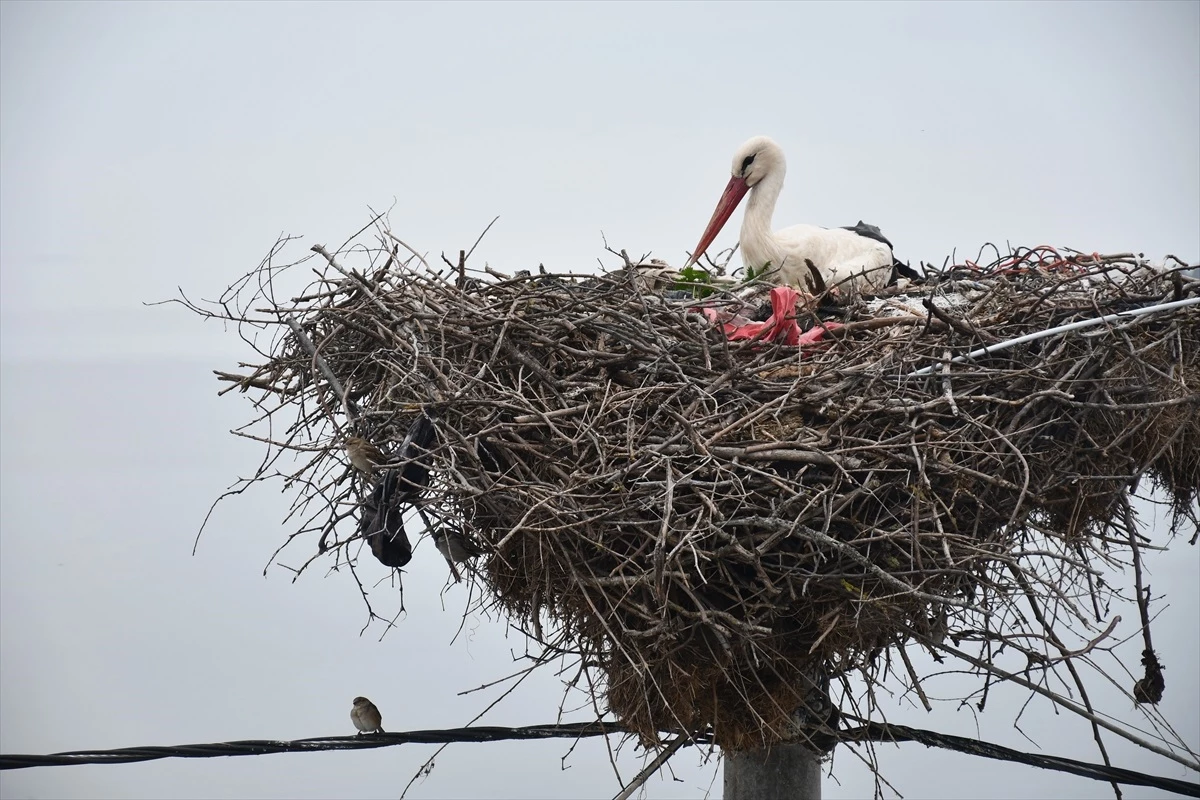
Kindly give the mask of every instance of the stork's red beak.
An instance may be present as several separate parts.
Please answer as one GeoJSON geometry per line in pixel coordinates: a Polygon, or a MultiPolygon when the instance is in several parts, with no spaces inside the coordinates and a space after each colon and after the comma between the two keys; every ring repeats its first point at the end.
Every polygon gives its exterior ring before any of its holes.
{"type": "Polygon", "coordinates": [[[735,175],[730,179],[700,240],[684,268],[689,267],[698,261],[723,227],[749,189],[745,179],[735,175]]]}

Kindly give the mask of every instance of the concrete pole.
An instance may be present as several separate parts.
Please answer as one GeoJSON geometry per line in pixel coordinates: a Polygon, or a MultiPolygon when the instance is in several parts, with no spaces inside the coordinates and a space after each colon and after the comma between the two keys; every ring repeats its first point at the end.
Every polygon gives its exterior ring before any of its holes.
{"type": "Polygon", "coordinates": [[[799,707],[793,713],[794,739],[769,746],[740,752],[724,752],[723,776],[724,800],[821,800],[821,757],[833,749],[836,740],[831,736],[838,723],[838,712],[829,695],[829,679],[819,663],[808,665],[801,678],[806,687],[799,707]]]}
{"type": "Polygon", "coordinates": [[[740,752],[726,752],[724,756],[723,777],[723,800],[821,800],[821,766],[818,756],[806,746],[798,743],[782,743],[768,747],[740,752]]]}

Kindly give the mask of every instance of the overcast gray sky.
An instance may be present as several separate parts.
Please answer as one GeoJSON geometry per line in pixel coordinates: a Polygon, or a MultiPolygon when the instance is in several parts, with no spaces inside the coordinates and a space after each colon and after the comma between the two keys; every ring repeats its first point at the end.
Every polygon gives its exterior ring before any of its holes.
{"type": "MultiPolygon", "coordinates": [[[[176,291],[212,298],[264,256],[280,232],[334,247],[369,220],[369,208],[388,209],[397,234],[431,254],[467,247],[496,214],[500,219],[475,256],[499,269],[590,270],[602,256],[601,230],[614,246],[680,263],[709,218],[738,143],[768,133],[786,149],[790,170],[775,223],[880,224],[904,259],[937,262],[990,241],[1200,259],[1200,6],[1197,2],[632,4],[4,3],[0,19],[0,751],[12,753],[350,733],[349,700],[362,693],[379,704],[389,731],[465,725],[492,694],[456,695],[508,673],[523,644],[496,620],[474,619],[452,647],[465,590],[441,591],[446,569],[425,542],[405,575],[407,614],[396,632],[358,634],[366,616],[351,576],[314,570],[293,584],[286,570],[262,568],[285,536],[286,497],[266,488],[221,506],[192,558],[193,535],[216,494],[256,466],[259,450],[227,434],[252,412],[242,396],[217,397],[211,369],[231,369],[248,354],[234,335],[172,307],[143,307],[176,291]]],[[[25,770],[0,774],[3,797],[394,797],[433,749],[411,746],[384,750],[25,770]]],[[[618,791],[603,744],[591,740],[566,755],[569,742],[458,745],[446,752],[412,797],[608,797],[618,791]]],[[[1163,713],[1193,748],[1200,742],[1200,557],[1178,540],[1151,560],[1153,591],[1169,595],[1153,628],[1169,682],[1163,713]]],[[[878,750],[885,776],[907,797],[1096,797],[1105,784],[906,745],[878,750]]],[[[1098,762],[1088,725],[1033,704],[1016,731],[1012,721],[1026,693],[1000,686],[982,715],[952,703],[958,686],[949,678],[933,715],[897,701],[892,720],[1098,762]]],[[[545,673],[489,715],[484,724],[521,725],[554,720],[560,684],[545,673]]],[[[648,797],[720,796],[719,770],[688,751],[674,759],[675,777],[650,781],[648,797]]],[[[839,751],[826,797],[868,797],[872,777],[852,755],[839,751]]],[[[1182,767],[1111,739],[1110,752],[1120,765],[1195,781],[1182,767]]],[[[1139,719],[1119,693],[1099,686],[1092,698],[1121,720],[1139,719]]],[[[382,608],[399,606],[386,582],[371,591],[382,608]]],[[[641,765],[631,748],[618,759],[627,777],[641,765]]],[[[1126,610],[1121,635],[1137,630],[1126,610]]],[[[1137,641],[1121,652],[1136,665],[1137,641]]],[[[732,223],[717,245],[736,241],[732,223]]],[[[1161,796],[1133,787],[1127,797],[1161,796]]]]}

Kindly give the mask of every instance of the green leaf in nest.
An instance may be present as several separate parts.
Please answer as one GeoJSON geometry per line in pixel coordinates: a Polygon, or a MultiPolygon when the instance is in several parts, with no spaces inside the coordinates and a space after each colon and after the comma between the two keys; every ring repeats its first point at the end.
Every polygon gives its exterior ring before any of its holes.
{"type": "Polygon", "coordinates": [[[671,287],[676,290],[689,291],[698,299],[712,295],[713,289],[708,285],[712,282],[710,273],[702,268],[688,267],[679,272],[680,280],[671,287]]]}

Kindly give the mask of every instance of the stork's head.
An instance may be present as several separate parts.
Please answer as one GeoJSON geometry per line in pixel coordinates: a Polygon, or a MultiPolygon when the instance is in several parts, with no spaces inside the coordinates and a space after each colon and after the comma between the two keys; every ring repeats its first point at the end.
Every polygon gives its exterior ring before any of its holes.
{"type": "Polygon", "coordinates": [[[741,179],[747,188],[752,188],[768,174],[779,172],[785,165],[785,158],[782,150],[774,140],[765,136],[757,136],[750,139],[738,148],[732,161],[731,174],[734,179],[741,179]]]}
{"type": "Polygon", "coordinates": [[[734,156],[731,169],[731,177],[699,242],[685,266],[689,267],[701,257],[720,231],[747,192],[769,175],[782,176],[786,168],[784,156],[781,148],[767,136],[755,136],[739,147],[734,156]]]}

